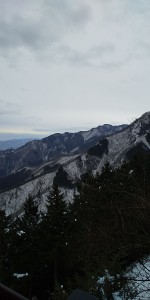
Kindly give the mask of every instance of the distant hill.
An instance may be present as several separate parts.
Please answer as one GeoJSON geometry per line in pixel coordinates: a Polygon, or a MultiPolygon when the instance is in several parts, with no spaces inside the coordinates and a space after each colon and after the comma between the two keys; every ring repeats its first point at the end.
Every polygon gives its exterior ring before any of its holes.
{"type": "Polygon", "coordinates": [[[24,145],[28,142],[36,139],[34,138],[27,138],[23,139],[15,139],[3,141],[0,141],[0,150],[12,149],[16,149],[24,145]]]}

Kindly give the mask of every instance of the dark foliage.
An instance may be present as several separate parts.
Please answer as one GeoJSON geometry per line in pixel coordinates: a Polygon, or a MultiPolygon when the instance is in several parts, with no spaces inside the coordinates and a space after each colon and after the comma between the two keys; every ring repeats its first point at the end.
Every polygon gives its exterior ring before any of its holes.
{"type": "Polygon", "coordinates": [[[9,244],[8,246],[9,233],[8,232],[10,224],[10,218],[6,216],[5,212],[2,210],[0,210],[0,278],[1,282],[3,280],[5,281],[7,278],[9,274],[9,270],[8,253],[9,244]]]}
{"type": "Polygon", "coordinates": [[[141,156],[139,155],[146,156],[147,156],[149,151],[149,150],[145,145],[143,142],[140,142],[139,144],[129,150],[128,151],[126,154],[126,158],[131,161],[132,160],[133,160],[135,156],[141,156]]]}
{"type": "Polygon", "coordinates": [[[61,187],[64,187],[73,188],[73,184],[71,180],[68,179],[68,175],[66,171],[64,170],[62,166],[61,165],[58,170],[55,177],[54,178],[54,183],[57,185],[61,187]]]}
{"type": "MultiPolygon", "coordinates": [[[[83,175],[81,180],[78,184],[78,192],[74,199],[74,202],[67,205],[55,181],[47,199],[47,212],[40,217],[36,206],[31,196],[26,202],[24,214],[10,224],[3,211],[0,215],[0,232],[1,240],[0,249],[1,253],[0,270],[3,283],[12,287],[28,297],[35,295],[42,300],[48,300],[51,294],[51,299],[67,299],[67,294],[70,294],[73,289],[80,288],[86,291],[90,291],[101,299],[100,290],[99,295],[95,285],[98,277],[103,276],[106,269],[111,274],[115,276],[125,270],[128,265],[137,260],[150,253],[150,156],[137,152],[130,163],[124,163],[119,169],[112,169],[110,165],[106,164],[101,173],[94,176],[89,173],[83,175]],[[15,273],[28,273],[28,276],[18,279],[11,275],[15,273]]],[[[105,289],[107,300],[112,298],[112,290],[118,289],[106,282],[105,289]]],[[[61,169],[58,178],[62,174],[67,181],[67,174],[61,169]]]]}
{"type": "Polygon", "coordinates": [[[93,147],[88,150],[88,154],[91,155],[97,156],[101,158],[102,158],[103,154],[108,153],[108,140],[106,139],[102,139],[97,145],[93,147]]]}

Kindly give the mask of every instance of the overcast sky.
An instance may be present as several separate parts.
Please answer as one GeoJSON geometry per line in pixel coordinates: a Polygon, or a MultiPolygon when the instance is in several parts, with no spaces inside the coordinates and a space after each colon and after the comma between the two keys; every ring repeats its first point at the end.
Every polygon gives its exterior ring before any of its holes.
{"type": "Polygon", "coordinates": [[[0,139],[10,138],[12,133],[16,137],[33,135],[45,136],[55,132],[73,131],[84,130],[106,123],[114,124],[129,123],[150,109],[150,0],[4,0],[0,0],[0,139]]]}

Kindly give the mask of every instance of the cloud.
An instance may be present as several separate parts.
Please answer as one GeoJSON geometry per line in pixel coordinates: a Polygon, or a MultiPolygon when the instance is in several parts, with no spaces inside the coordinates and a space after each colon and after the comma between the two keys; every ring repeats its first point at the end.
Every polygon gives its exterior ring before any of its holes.
{"type": "Polygon", "coordinates": [[[35,132],[49,132],[51,130],[48,128],[36,128],[32,130],[35,132]]]}
{"type": "Polygon", "coordinates": [[[41,0],[31,1],[27,0],[24,5],[19,3],[20,1],[15,0],[15,6],[16,10],[14,10],[14,2],[8,0],[4,6],[2,2],[4,1],[0,0],[0,7],[1,11],[0,18],[0,51],[1,55],[6,57],[12,52],[20,50],[25,50],[34,52],[43,51],[47,48],[49,48],[61,41],[66,34],[70,31],[75,31],[80,28],[89,20],[90,16],[90,9],[82,1],[56,0],[55,1],[51,0],[41,0]],[[5,7],[5,13],[3,16],[2,12],[5,7]]]}
{"type": "Polygon", "coordinates": [[[110,67],[120,65],[120,62],[105,61],[106,57],[108,59],[109,55],[111,55],[115,53],[115,49],[114,45],[110,43],[105,43],[107,44],[93,46],[84,50],[78,50],[68,46],[69,45],[57,44],[49,54],[53,63],[63,63],[67,64],[71,66],[82,67],[95,67],[95,66],[104,68],[109,66],[110,63],[110,67]]]}
{"type": "MultiPolygon", "coordinates": [[[[117,68],[126,63],[129,58],[129,52],[133,58],[135,49],[135,39],[138,39],[136,31],[136,25],[139,19],[140,24],[143,17],[147,12],[146,8],[150,7],[147,0],[143,1],[144,5],[140,5],[140,0],[137,0],[137,7],[129,1],[109,0],[75,0],[28,0],[24,1],[16,0],[8,0],[6,1],[0,0],[0,56],[6,59],[14,69],[19,58],[27,60],[29,55],[32,55],[31,59],[35,59],[40,62],[59,63],[63,63],[76,66],[106,68],[117,68]],[[143,8],[140,18],[138,15],[139,9],[142,6],[143,8]],[[134,32],[136,37],[133,38],[134,32]]],[[[141,31],[141,37],[144,36],[141,31]]]]}
{"type": "Polygon", "coordinates": [[[150,7],[148,0],[143,0],[142,5],[140,0],[135,1],[115,0],[59,0],[28,0],[24,1],[16,0],[8,0],[6,1],[0,0],[0,56],[5,57],[6,60],[18,61],[19,57],[27,59],[27,55],[31,54],[39,61],[44,61],[58,63],[66,63],[77,66],[95,66],[103,68],[110,66],[118,67],[121,63],[127,59],[124,53],[133,52],[129,55],[133,56],[136,46],[135,39],[138,39],[137,32],[141,34],[141,39],[145,40],[145,36],[148,32],[148,29],[145,35],[140,28],[148,28],[147,23],[142,23],[143,16],[149,15],[150,7]],[[138,31],[136,27],[138,20],[140,25],[138,31]],[[117,53],[117,59],[115,59],[115,53],[117,53]],[[118,48],[118,54],[116,51],[118,48]],[[106,54],[108,57],[106,60],[106,54]]]}
{"type": "Polygon", "coordinates": [[[16,103],[5,101],[2,99],[0,99],[0,114],[1,116],[5,115],[3,116],[8,115],[20,115],[21,111],[21,106],[17,103],[16,103]]]}
{"type": "Polygon", "coordinates": [[[19,115],[20,113],[20,112],[16,110],[17,111],[13,110],[7,110],[9,111],[2,110],[1,112],[0,110],[0,114],[1,116],[6,115],[19,115]]]}

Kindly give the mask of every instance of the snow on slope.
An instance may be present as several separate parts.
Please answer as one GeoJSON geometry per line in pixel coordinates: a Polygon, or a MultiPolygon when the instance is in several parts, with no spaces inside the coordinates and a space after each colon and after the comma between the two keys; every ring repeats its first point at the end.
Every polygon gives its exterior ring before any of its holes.
{"type": "MultiPolygon", "coordinates": [[[[23,205],[25,201],[29,196],[29,195],[33,196],[33,197],[35,201],[38,205],[40,211],[44,211],[45,210],[47,197],[53,183],[53,180],[56,174],[57,170],[55,171],[39,177],[17,187],[7,191],[0,194],[0,208],[6,211],[7,215],[11,214],[15,214],[16,212],[21,213],[23,209],[23,205]]],[[[61,159],[57,160],[57,164],[59,165],[63,165],[64,166],[64,170],[66,169],[65,164],[71,164],[72,174],[74,174],[75,170],[73,172],[73,166],[74,162],[71,162],[79,156],[77,155],[74,156],[70,156],[62,157],[61,159]]],[[[66,188],[62,188],[62,191],[65,197],[66,202],[67,201],[72,201],[73,197],[74,191],[73,189],[66,188]]],[[[40,174],[42,171],[40,167],[37,171],[36,175],[40,174]]],[[[74,180],[75,177],[70,174],[69,179],[74,180]]]]}
{"type": "MultiPolygon", "coordinates": [[[[100,172],[102,168],[107,161],[114,167],[119,166],[126,158],[126,153],[140,143],[149,151],[150,147],[150,142],[146,139],[146,135],[150,133],[150,112],[145,114],[137,120],[132,124],[123,130],[108,137],[103,140],[107,141],[106,146],[107,151],[103,151],[102,155],[93,155],[86,153],[79,155],[66,156],[61,158],[56,161],[56,166],[63,165],[64,170],[68,173],[68,179],[74,182],[80,178],[82,174],[89,170],[91,170],[93,173],[100,172]]],[[[9,191],[0,194],[0,207],[6,210],[7,214],[14,213],[17,211],[21,211],[24,202],[29,195],[29,194],[33,195],[35,200],[39,203],[39,209],[44,210],[45,205],[46,201],[46,196],[48,192],[52,185],[54,177],[57,171],[57,166],[55,171],[42,176],[42,170],[39,168],[38,170],[40,177],[9,191]]],[[[74,190],[64,189],[64,193],[67,201],[72,201],[74,190]]],[[[99,142],[100,148],[102,143],[99,142]]]]}
{"type": "Polygon", "coordinates": [[[86,141],[90,139],[95,136],[100,136],[100,133],[98,129],[97,128],[93,128],[95,129],[92,129],[88,131],[82,132],[82,135],[84,139],[84,141],[86,141]]]}
{"type": "MultiPolygon", "coordinates": [[[[46,191],[51,181],[53,180],[55,173],[51,173],[29,182],[23,185],[13,189],[9,191],[3,192],[5,193],[0,194],[0,208],[6,210],[7,214],[13,214],[17,211],[21,211],[23,207],[23,204],[28,196],[33,194],[37,202],[41,193],[41,188],[43,194],[45,190],[46,191]]],[[[44,194],[43,197],[44,199],[44,194]]]]}
{"type": "MultiPolygon", "coordinates": [[[[0,208],[6,211],[7,215],[16,213],[18,214],[22,213],[23,209],[23,205],[25,201],[29,196],[29,195],[33,196],[33,197],[39,208],[39,211],[45,211],[47,196],[49,192],[53,182],[54,177],[56,174],[56,172],[53,172],[40,177],[18,187],[0,194],[0,208]]],[[[67,189],[61,189],[64,194],[66,201],[72,201],[73,195],[73,190],[67,189]]]]}
{"type": "Polygon", "coordinates": [[[101,137],[106,136],[106,131],[108,136],[109,135],[115,133],[114,131],[114,127],[116,127],[116,132],[121,130],[127,126],[128,125],[113,126],[109,124],[105,124],[102,126],[98,126],[97,128],[93,128],[90,130],[86,131],[82,131],[81,133],[84,139],[84,143],[85,142],[93,138],[94,137],[101,137]]]}

